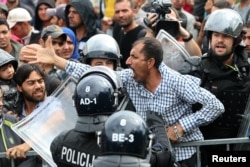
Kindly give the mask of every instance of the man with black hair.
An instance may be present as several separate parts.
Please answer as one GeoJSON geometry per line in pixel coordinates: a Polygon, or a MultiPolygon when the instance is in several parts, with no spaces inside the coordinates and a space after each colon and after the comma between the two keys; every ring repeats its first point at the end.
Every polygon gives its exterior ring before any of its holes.
{"type": "Polygon", "coordinates": [[[114,8],[115,8],[115,12],[114,19],[116,23],[113,29],[113,36],[116,40],[120,48],[122,57],[121,62],[121,67],[124,68],[128,68],[127,64],[126,66],[126,61],[129,56],[130,51],[132,47],[132,44],[138,39],[145,36],[146,34],[146,30],[144,26],[136,24],[134,10],[134,4],[133,0],[116,0],[114,8]]]}
{"type": "MultiPolygon", "coordinates": [[[[45,86],[44,80],[45,78],[45,74],[41,68],[37,65],[24,64],[17,69],[14,79],[17,85],[17,89],[19,92],[23,101],[23,107],[18,111],[17,112],[18,115],[21,119],[32,113],[39,105],[41,105],[47,96],[45,86]]],[[[7,150],[6,151],[6,156],[9,158],[25,158],[26,156],[26,152],[32,149],[31,148],[25,141],[25,143],[12,147],[7,150]]],[[[32,157],[33,167],[36,164],[40,166],[42,165],[42,161],[38,157],[34,156],[36,157],[32,157]]]]}

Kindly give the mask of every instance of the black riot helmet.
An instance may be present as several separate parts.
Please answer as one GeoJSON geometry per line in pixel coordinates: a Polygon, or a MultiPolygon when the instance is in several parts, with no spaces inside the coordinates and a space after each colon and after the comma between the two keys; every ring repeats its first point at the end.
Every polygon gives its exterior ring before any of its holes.
{"type": "Polygon", "coordinates": [[[120,101],[119,100],[123,94],[123,88],[122,83],[119,77],[116,72],[104,66],[97,66],[93,67],[85,73],[83,75],[78,82],[76,86],[74,97],[74,103],[79,117],[80,116],[88,116],[105,115],[109,115],[113,113],[117,108],[120,101]]]}
{"type": "Polygon", "coordinates": [[[120,64],[120,60],[121,56],[119,46],[114,38],[109,35],[105,34],[99,34],[92,36],[86,43],[83,48],[81,55],[83,58],[83,63],[88,64],[90,64],[91,59],[98,58],[103,58],[113,60],[114,64],[114,71],[120,64]]]}
{"type": "Polygon", "coordinates": [[[151,147],[152,141],[151,143],[153,137],[148,128],[146,123],[139,115],[134,112],[126,110],[122,110],[115,113],[111,115],[105,123],[103,130],[98,134],[98,143],[101,148],[101,153],[100,151],[101,156],[106,155],[127,155],[141,158],[145,160],[147,156],[151,147]]]}
{"type": "Polygon", "coordinates": [[[18,63],[16,59],[11,55],[7,52],[1,49],[0,50],[0,67],[1,67],[10,63],[11,64],[13,65],[14,70],[15,70],[17,69],[18,63]]]}

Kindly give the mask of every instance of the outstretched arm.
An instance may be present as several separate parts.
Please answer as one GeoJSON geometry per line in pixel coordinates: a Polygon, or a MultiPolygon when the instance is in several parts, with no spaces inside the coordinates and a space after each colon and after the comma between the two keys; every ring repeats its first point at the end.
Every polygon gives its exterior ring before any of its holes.
{"type": "Polygon", "coordinates": [[[33,64],[38,63],[48,64],[52,64],[58,68],[65,71],[69,74],[77,78],[80,78],[84,72],[90,68],[90,66],[82,63],[73,61],[67,60],[55,54],[52,43],[51,37],[49,36],[45,44],[46,47],[44,48],[39,48],[31,46],[32,45],[26,46],[26,49],[25,49],[23,58],[28,62],[33,64]]]}
{"type": "Polygon", "coordinates": [[[23,49],[22,49],[23,59],[28,62],[34,64],[41,63],[48,64],[52,64],[56,66],[58,68],[64,71],[68,60],[65,59],[57,55],[56,54],[53,47],[51,37],[49,36],[45,44],[45,48],[35,47],[37,46],[32,45],[28,45],[23,49]]]}

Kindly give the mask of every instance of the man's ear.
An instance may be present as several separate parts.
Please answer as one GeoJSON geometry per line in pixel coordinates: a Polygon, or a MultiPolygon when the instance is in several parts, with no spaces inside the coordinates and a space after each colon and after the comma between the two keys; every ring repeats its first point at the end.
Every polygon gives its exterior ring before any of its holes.
{"type": "Polygon", "coordinates": [[[153,58],[151,58],[147,60],[148,62],[147,61],[148,65],[148,69],[150,69],[154,67],[155,63],[155,59],[153,58]]]}
{"type": "Polygon", "coordinates": [[[16,87],[18,91],[18,92],[22,92],[22,90],[21,86],[17,85],[16,86],[16,87]]]}

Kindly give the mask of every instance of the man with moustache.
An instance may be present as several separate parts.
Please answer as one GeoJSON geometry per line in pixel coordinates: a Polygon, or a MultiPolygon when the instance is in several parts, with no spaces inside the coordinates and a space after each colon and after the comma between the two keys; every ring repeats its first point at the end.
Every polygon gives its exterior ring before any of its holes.
{"type": "MultiPolygon", "coordinates": [[[[248,57],[244,46],[242,46],[243,31],[243,21],[240,15],[235,11],[231,9],[221,9],[215,11],[210,14],[206,22],[204,29],[207,35],[208,43],[210,47],[207,53],[201,57],[199,65],[195,67],[195,65],[191,61],[192,66],[185,69],[194,69],[192,72],[188,72],[202,79],[201,86],[213,93],[223,104],[225,108],[225,112],[217,119],[212,123],[206,126],[200,127],[200,129],[205,139],[210,139],[233,138],[237,137],[240,131],[242,131],[241,126],[243,119],[238,115],[243,115],[248,104],[248,100],[250,91],[250,77],[248,57]]],[[[216,145],[214,146],[201,147],[201,151],[204,152],[204,159],[202,153],[202,167],[207,165],[206,159],[210,161],[206,154],[207,152],[226,151],[226,145],[216,145]]],[[[195,109],[200,108],[196,104],[195,109]]]]}
{"type": "MultiPolygon", "coordinates": [[[[225,112],[223,116],[207,126],[201,128],[205,139],[226,138],[232,138],[237,136],[240,124],[240,119],[235,115],[239,114],[243,114],[250,90],[250,81],[249,64],[247,60],[247,54],[244,47],[240,44],[243,37],[243,20],[237,12],[231,9],[221,9],[215,11],[209,16],[204,28],[204,30],[207,34],[207,37],[210,47],[207,53],[201,58],[199,66],[195,68],[196,72],[195,71],[196,76],[202,79],[202,83],[201,86],[205,88],[215,95],[219,99],[222,101],[225,107],[225,112]],[[240,105],[237,101],[237,99],[241,100],[240,105]],[[236,103],[239,105],[234,109],[236,103]],[[231,99],[233,103],[230,103],[231,99]]],[[[184,73],[186,72],[180,71],[184,73]]]]}
{"type": "MultiPolygon", "coordinates": [[[[171,142],[186,142],[203,140],[203,136],[198,127],[209,123],[216,119],[221,114],[224,112],[224,108],[221,102],[216,97],[206,90],[200,87],[200,79],[187,75],[182,75],[166,66],[162,61],[163,59],[163,52],[161,43],[156,39],[152,37],[146,37],[138,40],[133,44],[132,49],[126,63],[130,68],[119,72],[122,81],[136,109],[136,113],[140,114],[146,121],[146,111],[151,111],[156,112],[162,115],[164,123],[166,127],[166,132],[171,142]],[[193,112],[192,105],[197,103],[199,103],[203,106],[197,112],[193,112]]],[[[75,77],[80,78],[87,70],[91,68],[89,65],[63,59],[51,51],[51,43],[48,47],[37,50],[31,49],[28,56],[25,57],[30,60],[34,59],[32,63],[51,63],[75,77]]],[[[175,147],[176,159],[180,164],[192,167],[196,164],[196,147],[175,147]]]]}
{"type": "MultiPolygon", "coordinates": [[[[30,114],[38,107],[40,106],[45,99],[47,97],[44,79],[45,81],[45,74],[41,68],[37,65],[33,64],[24,64],[17,69],[14,79],[17,85],[17,89],[20,93],[21,97],[23,101],[23,106],[17,114],[21,119],[24,118],[30,114]]],[[[27,143],[23,143],[23,144],[15,146],[11,148],[6,151],[6,155],[7,157],[16,158],[25,158],[26,156],[26,152],[30,150],[31,150],[31,148],[27,143]]],[[[42,161],[37,157],[33,157],[33,163],[41,165],[42,161]]]]}

